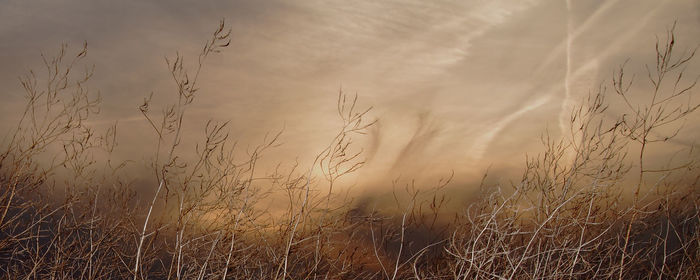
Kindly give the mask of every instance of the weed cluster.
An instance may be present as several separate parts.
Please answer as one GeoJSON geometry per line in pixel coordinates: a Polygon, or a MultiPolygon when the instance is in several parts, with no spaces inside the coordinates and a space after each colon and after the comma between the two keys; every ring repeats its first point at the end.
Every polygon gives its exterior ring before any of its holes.
{"type": "Polygon", "coordinates": [[[341,124],[336,135],[319,152],[307,169],[297,164],[290,168],[259,171],[256,163],[277,144],[281,132],[272,134],[242,157],[227,133],[228,122],[207,121],[203,138],[194,148],[182,144],[183,118],[198,95],[198,79],[207,59],[230,44],[229,33],[223,20],[201,50],[192,69],[179,54],[166,62],[177,90],[172,104],[155,111],[149,95],[139,109],[157,137],[152,164],[155,192],[145,205],[138,203],[132,187],[120,172],[125,164],[110,160],[116,144],[116,124],[100,135],[85,122],[98,111],[100,98],[85,86],[94,72],[88,67],[84,73],[76,73],[87,53],[87,45],[72,57],[64,45],[55,57],[44,57],[45,77],[31,71],[20,79],[27,103],[16,128],[5,135],[0,152],[0,277],[10,279],[162,279],[480,279],[584,279],[615,278],[700,279],[700,198],[697,191],[698,174],[692,154],[685,163],[663,166],[647,160],[648,147],[673,139],[680,132],[679,123],[700,106],[689,103],[696,81],[687,81],[683,72],[694,56],[694,51],[676,56],[673,28],[656,47],[656,66],[647,69],[651,90],[647,98],[638,98],[622,66],[612,80],[613,96],[622,100],[627,112],[617,118],[609,117],[606,87],[598,88],[571,113],[569,134],[557,139],[543,135],[543,154],[528,158],[521,180],[508,186],[484,186],[481,198],[453,217],[445,216],[447,179],[430,188],[407,184],[404,191],[394,191],[395,210],[373,209],[356,204],[337,188],[339,179],[363,167],[361,151],[352,140],[373,125],[367,109],[358,109],[356,98],[339,93],[337,109],[341,124]],[[263,207],[262,200],[285,197],[274,210],[263,207]],[[629,202],[622,194],[632,188],[629,202]]]}

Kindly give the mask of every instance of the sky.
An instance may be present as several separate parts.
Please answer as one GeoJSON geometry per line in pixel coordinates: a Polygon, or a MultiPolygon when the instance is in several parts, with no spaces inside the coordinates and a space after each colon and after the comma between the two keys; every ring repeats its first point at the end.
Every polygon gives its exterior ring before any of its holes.
{"type": "MultiPolygon", "coordinates": [[[[335,112],[338,91],[358,95],[358,107],[373,107],[369,115],[378,121],[366,135],[356,138],[356,144],[364,149],[365,166],[358,174],[356,184],[382,184],[397,178],[434,178],[455,173],[456,181],[469,182],[488,170],[505,173],[523,166],[525,154],[541,152],[540,137],[545,131],[557,136],[565,129],[568,112],[591,90],[610,82],[614,69],[629,59],[630,72],[638,71],[644,77],[643,64],[653,63],[655,43],[675,21],[678,48],[691,49],[700,45],[700,0],[576,1],[518,0],[471,1],[333,1],[193,1],[185,0],[163,1],[52,1],[0,0],[0,128],[6,131],[18,117],[18,109],[24,101],[17,77],[32,69],[42,69],[41,54],[54,54],[63,42],[76,51],[87,41],[89,48],[87,61],[95,66],[95,75],[88,86],[102,95],[102,111],[92,124],[99,127],[117,121],[120,128],[118,158],[148,161],[156,139],[137,107],[153,91],[155,104],[164,104],[175,97],[175,90],[164,59],[182,53],[186,63],[196,61],[196,55],[222,18],[232,30],[230,47],[208,59],[203,70],[198,97],[189,112],[185,139],[200,140],[205,120],[230,121],[230,136],[246,147],[260,142],[265,134],[283,129],[282,144],[268,155],[270,162],[309,162],[335,134],[340,124],[335,112]]],[[[687,121],[674,149],[693,146],[700,127],[697,115],[687,121]]],[[[700,63],[696,62],[687,69],[691,76],[700,73],[700,63]]],[[[639,77],[640,87],[648,85],[639,77]]]]}

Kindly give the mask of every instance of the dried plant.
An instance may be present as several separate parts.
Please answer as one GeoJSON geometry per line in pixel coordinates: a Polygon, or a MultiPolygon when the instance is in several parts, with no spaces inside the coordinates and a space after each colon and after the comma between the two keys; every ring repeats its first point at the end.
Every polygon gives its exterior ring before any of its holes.
{"type": "Polygon", "coordinates": [[[361,109],[356,96],[338,93],[339,129],[326,146],[320,147],[313,161],[261,171],[257,163],[275,149],[283,132],[269,133],[258,145],[241,152],[228,133],[229,123],[210,120],[202,123],[203,135],[196,144],[183,143],[185,113],[202,97],[197,84],[208,59],[230,44],[230,31],[222,20],[206,42],[193,65],[186,64],[183,54],[165,60],[176,89],[171,102],[157,110],[149,95],[138,109],[156,136],[151,163],[154,192],[145,205],[141,205],[123,168],[127,163],[112,161],[118,137],[116,124],[99,133],[87,123],[99,110],[99,95],[87,89],[93,70],[75,71],[86,64],[87,44],[73,56],[64,45],[54,57],[42,56],[45,70],[42,74],[32,71],[20,78],[27,102],[16,128],[6,134],[0,149],[0,277],[11,279],[123,279],[477,279],[543,279],[620,278],[697,279],[700,275],[700,197],[697,192],[697,169],[692,155],[678,165],[651,163],[647,155],[650,145],[662,145],[682,133],[680,124],[699,107],[690,101],[698,78],[686,81],[686,66],[693,62],[694,50],[678,56],[673,26],[668,32],[667,41],[656,44],[656,67],[646,67],[651,90],[639,96],[623,65],[612,78],[612,95],[602,84],[570,113],[570,130],[558,139],[546,133],[542,137],[543,153],[526,159],[521,180],[509,185],[482,185],[481,199],[469,205],[452,205],[448,186],[454,174],[430,186],[417,186],[415,181],[387,180],[394,187],[388,203],[369,203],[353,200],[351,189],[343,191],[341,179],[363,167],[362,149],[352,142],[374,124],[370,108],[361,109]],[[610,109],[609,98],[619,98],[626,112],[616,118],[610,109]],[[275,210],[264,207],[263,200],[284,198],[275,210]],[[626,192],[632,193],[631,201],[624,200],[626,192]]]}

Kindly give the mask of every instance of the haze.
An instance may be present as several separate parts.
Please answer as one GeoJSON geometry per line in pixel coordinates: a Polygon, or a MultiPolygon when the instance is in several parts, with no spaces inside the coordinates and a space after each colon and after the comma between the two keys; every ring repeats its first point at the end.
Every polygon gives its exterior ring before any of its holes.
{"type": "MultiPolygon", "coordinates": [[[[692,49],[700,44],[700,2],[693,0],[661,1],[456,1],[48,1],[0,1],[0,111],[0,128],[6,131],[16,120],[24,101],[17,77],[30,69],[42,69],[40,53],[54,54],[62,42],[77,51],[85,40],[89,46],[88,62],[95,64],[95,75],[89,87],[102,92],[102,112],[93,122],[97,127],[119,121],[119,158],[149,160],[156,139],[137,107],[153,91],[155,100],[162,103],[176,95],[164,60],[178,52],[193,64],[199,49],[222,17],[232,29],[231,47],[207,61],[200,84],[200,93],[189,113],[187,139],[200,139],[206,119],[231,120],[231,136],[244,146],[258,144],[266,133],[284,129],[280,146],[268,155],[269,161],[308,163],[338,129],[335,104],[339,89],[359,96],[359,106],[374,108],[369,115],[379,120],[366,137],[357,139],[358,146],[364,148],[367,164],[358,174],[363,181],[388,183],[395,177],[425,178],[448,175],[454,170],[457,181],[469,181],[480,176],[489,166],[498,172],[522,166],[525,152],[538,153],[540,135],[546,130],[557,136],[565,129],[569,110],[592,89],[609,82],[614,69],[628,59],[634,72],[653,61],[654,43],[676,22],[679,48],[692,49]]],[[[697,116],[685,122],[684,133],[676,139],[676,148],[691,147],[698,134],[697,116]]],[[[695,63],[686,71],[697,76],[700,64],[695,63]]]]}

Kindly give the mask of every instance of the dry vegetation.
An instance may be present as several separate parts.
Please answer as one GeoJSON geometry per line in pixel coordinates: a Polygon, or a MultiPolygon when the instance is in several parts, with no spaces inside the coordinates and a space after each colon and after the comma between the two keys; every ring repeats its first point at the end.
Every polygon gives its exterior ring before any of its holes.
{"type": "Polygon", "coordinates": [[[570,133],[558,139],[543,135],[544,152],[528,159],[521,180],[510,185],[482,186],[482,196],[453,217],[445,217],[445,179],[432,187],[396,184],[394,211],[373,209],[353,202],[336,189],[339,179],[363,166],[361,150],[351,141],[372,125],[368,109],[356,108],[356,99],[341,93],[338,100],[339,130],[307,168],[256,170],[257,161],[276,145],[279,134],[272,134],[256,147],[239,154],[227,133],[227,123],[206,122],[204,138],[195,147],[181,144],[184,114],[198,97],[197,78],[207,59],[229,45],[229,34],[222,21],[204,47],[194,66],[186,65],[180,55],[166,61],[177,89],[171,105],[154,110],[149,96],[139,108],[158,140],[152,149],[153,198],[139,199],[120,170],[126,164],[110,161],[115,146],[116,126],[98,134],[85,123],[98,110],[99,98],[85,87],[93,70],[77,73],[87,53],[86,46],[74,56],[63,46],[55,57],[44,57],[45,68],[41,74],[31,71],[20,79],[26,95],[26,108],[16,128],[5,135],[0,152],[0,277],[7,279],[356,279],[591,279],[614,278],[698,279],[700,275],[700,198],[697,191],[697,171],[692,152],[683,160],[663,165],[646,160],[647,149],[675,138],[682,121],[699,107],[689,102],[696,81],[683,76],[684,69],[691,62],[695,52],[678,53],[672,28],[656,48],[656,65],[648,68],[649,90],[638,94],[622,68],[616,71],[609,90],[602,86],[571,113],[570,133]],[[257,202],[273,196],[286,198],[284,214],[270,211],[257,202]],[[620,99],[626,108],[624,115],[611,119],[606,99],[620,99]]]}

